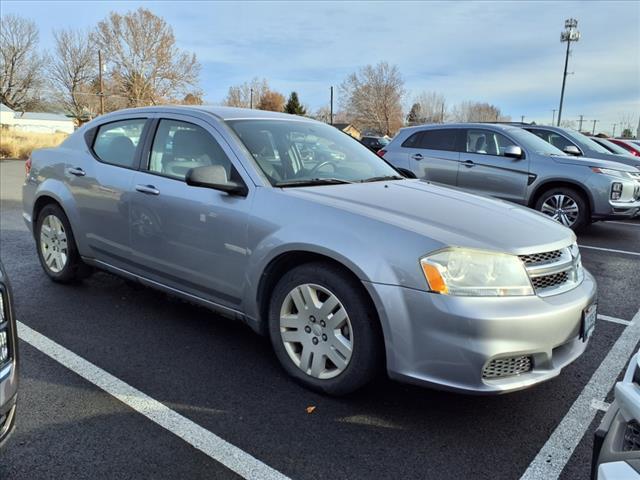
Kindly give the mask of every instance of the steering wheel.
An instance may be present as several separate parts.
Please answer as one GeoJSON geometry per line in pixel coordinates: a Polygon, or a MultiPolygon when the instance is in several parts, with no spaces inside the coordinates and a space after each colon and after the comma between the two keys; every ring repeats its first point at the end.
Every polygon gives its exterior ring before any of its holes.
{"type": "Polygon", "coordinates": [[[318,164],[312,168],[308,175],[313,175],[319,170],[323,167],[327,165],[332,165],[335,172],[336,167],[335,162],[329,161],[323,161],[318,164]]]}

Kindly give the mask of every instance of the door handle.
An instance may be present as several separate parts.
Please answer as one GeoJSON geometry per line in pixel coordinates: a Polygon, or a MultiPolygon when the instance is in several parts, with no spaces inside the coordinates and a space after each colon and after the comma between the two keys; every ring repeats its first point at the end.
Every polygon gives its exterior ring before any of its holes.
{"type": "Polygon", "coordinates": [[[423,159],[423,155],[419,153],[411,155],[411,158],[418,161],[423,159]]]}
{"type": "Polygon", "coordinates": [[[75,176],[81,177],[86,175],[85,171],[81,168],[77,167],[75,168],[70,168],[68,169],[68,173],[75,176]]]}
{"type": "Polygon", "coordinates": [[[146,194],[153,195],[159,195],[160,193],[161,192],[152,185],[136,185],[135,189],[139,192],[146,194]]]}
{"type": "Polygon", "coordinates": [[[467,160],[461,163],[466,167],[469,168],[476,166],[474,162],[470,160],[467,160]]]}

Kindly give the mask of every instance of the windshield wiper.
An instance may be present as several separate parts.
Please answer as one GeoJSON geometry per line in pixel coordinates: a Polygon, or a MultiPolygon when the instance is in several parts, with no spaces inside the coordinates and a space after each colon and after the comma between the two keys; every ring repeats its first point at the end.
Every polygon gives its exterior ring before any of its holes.
{"type": "Polygon", "coordinates": [[[349,184],[354,182],[348,180],[336,178],[315,178],[311,179],[298,179],[281,181],[274,183],[274,187],[306,186],[325,185],[345,184],[349,184]]]}
{"type": "Polygon", "coordinates": [[[361,183],[370,182],[374,182],[390,180],[402,180],[405,178],[404,177],[397,175],[387,175],[385,176],[381,176],[371,177],[366,179],[360,180],[361,183]]]}

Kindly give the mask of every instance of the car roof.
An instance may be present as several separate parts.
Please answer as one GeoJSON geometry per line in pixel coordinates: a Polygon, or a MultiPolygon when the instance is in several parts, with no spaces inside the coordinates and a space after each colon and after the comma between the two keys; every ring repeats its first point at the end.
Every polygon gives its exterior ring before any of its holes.
{"type": "Polygon", "coordinates": [[[458,123],[447,123],[425,124],[401,128],[400,131],[404,133],[410,133],[430,129],[460,128],[465,128],[492,129],[504,131],[518,129],[521,127],[508,124],[484,123],[480,122],[468,123],[460,122],[458,123]]]}
{"type": "Polygon", "coordinates": [[[316,122],[312,119],[290,114],[254,109],[205,105],[161,105],[157,106],[133,108],[114,111],[113,114],[122,114],[124,113],[134,115],[144,113],[176,113],[203,112],[214,116],[223,121],[241,119],[269,119],[292,120],[316,122]]]}

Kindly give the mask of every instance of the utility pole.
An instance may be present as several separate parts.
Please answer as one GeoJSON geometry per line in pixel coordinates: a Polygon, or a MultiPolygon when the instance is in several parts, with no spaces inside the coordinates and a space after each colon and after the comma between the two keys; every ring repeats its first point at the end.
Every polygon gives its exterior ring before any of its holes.
{"type": "Polygon", "coordinates": [[[568,61],[570,50],[570,45],[572,41],[577,42],[580,38],[580,34],[577,28],[577,20],[572,18],[565,20],[565,31],[561,33],[561,43],[566,41],[567,45],[564,68],[563,78],[560,101],[558,112],[558,126],[560,126],[563,104],[567,73],[568,61]]]}
{"type": "Polygon", "coordinates": [[[444,123],[445,108],[445,104],[446,103],[442,102],[441,107],[441,122],[439,123],[444,123]]]}
{"type": "Polygon", "coordinates": [[[552,121],[552,126],[555,125],[555,114],[557,110],[555,109],[552,110],[553,114],[552,121]]]}
{"type": "Polygon", "coordinates": [[[595,135],[595,131],[596,123],[600,120],[592,120],[593,124],[592,135],[595,135]]]}
{"type": "Polygon", "coordinates": [[[615,123],[613,124],[613,128],[612,137],[616,138],[615,137],[615,132],[617,124],[615,123]]]}
{"type": "Polygon", "coordinates": [[[583,119],[584,116],[583,115],[579,115],[579,127],[578,131],[580,132],[582,131],[583,119]]]}
{"type": "Polygon", "coordinates": [[[99,84],[100,90],[99,94],[100,104],[100,114],[103,115],[104,113],[104,97],[103,74],[103,67],[101,51],[99,49],[98,52],[99,74],[99,84]]]}
{"type": "Polygon", "coordinates": [[[330,89],[330,125],[333,125],[333,86],[331,86],[330,89]]]}
{"type": "Polygon", "coordinates": [[[524,123],[524,120],[525,116],[523,114],[521,117],[521,123],[524,123]]]}
{"type": "Polygon", "coordinates": [[[250,88],[250,109],[253,109],[253,88],[250,88]]]}

